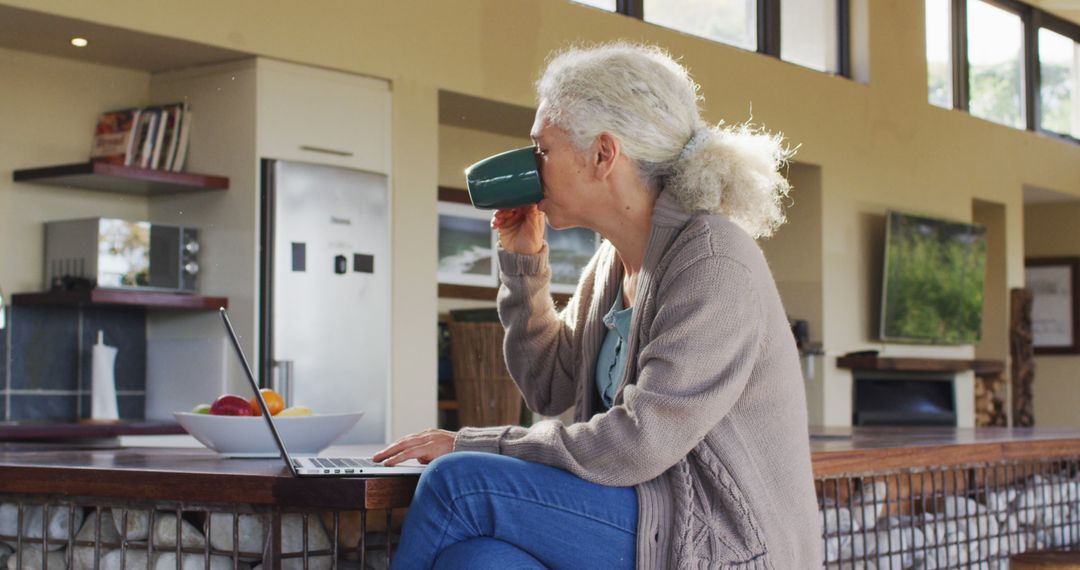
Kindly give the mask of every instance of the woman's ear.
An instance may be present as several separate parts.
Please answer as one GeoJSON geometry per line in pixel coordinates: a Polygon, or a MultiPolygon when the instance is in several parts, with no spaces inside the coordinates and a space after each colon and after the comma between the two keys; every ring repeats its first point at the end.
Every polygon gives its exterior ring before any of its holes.
{"type": "Polygon", "coordinates": [[[621,153],[619,142],[611,133],[603,132],[597,138],[596,149],[594,156],[594,166],[597,177],[602,179],[608,177],[614,168],[617,159],[621,153]]]}

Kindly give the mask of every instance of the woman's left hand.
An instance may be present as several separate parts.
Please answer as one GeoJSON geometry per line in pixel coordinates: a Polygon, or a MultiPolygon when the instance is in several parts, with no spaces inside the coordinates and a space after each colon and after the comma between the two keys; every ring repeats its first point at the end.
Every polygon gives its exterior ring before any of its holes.
{"type": "Polygon", "coordinates": [[[390,446],[374,455],[372,459],[387,466],[392,466],[407,460],[415,458],[422,464],[427,464],[439,457],[453,451],[456,432],[431,428],[421,432],[403,437],[390,446]]]}

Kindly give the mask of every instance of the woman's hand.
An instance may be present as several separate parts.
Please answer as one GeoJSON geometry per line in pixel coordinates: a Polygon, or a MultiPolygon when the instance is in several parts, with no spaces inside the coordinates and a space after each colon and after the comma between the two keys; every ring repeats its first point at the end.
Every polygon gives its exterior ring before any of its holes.
{"type": "Polygon", "coordinates": [[[453,451],[454,441],[457,433],[433,428],[421,432],[403,437],[390,446],[374,455],[372,459],[376,462],[380,462],[387,466],[392,466],[407,460],[415,458],[422,464],[427,464],[439,457],[453,451]]]}
{"type": "Polygon", "coordinates": [[[491,227],[498,231],[500,243],[503,249],[512,253],[527,254],[536,254],[542,249],[544,237],[545,216],[535,204],[517,208],[496,210],[491,221],[491,227]]]}

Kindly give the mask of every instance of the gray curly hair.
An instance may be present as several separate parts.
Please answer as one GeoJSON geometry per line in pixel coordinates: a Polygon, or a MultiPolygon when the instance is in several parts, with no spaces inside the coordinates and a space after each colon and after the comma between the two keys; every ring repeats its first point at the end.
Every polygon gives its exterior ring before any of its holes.
{"type": "Polygon", "coordinates": [[[542,120],[567,131],[579,152],[587,149],[601,132],[608,132],[620,141],[624,154],[637,163],[642,180],[653,192],[670,191],[685,210],[725,214],[755,238],[769,236],[786,220],[781,205],[791,188],[779,170],[794,153],[783,145],[782,138],[747,124],[731,126],[706,124],[701,117],[697,84],[691,79],[687,70],[658,47],[619,42],[586,48],[571,48],[553,55],[536,86],[538,98],[547,102],[542,120]]]}

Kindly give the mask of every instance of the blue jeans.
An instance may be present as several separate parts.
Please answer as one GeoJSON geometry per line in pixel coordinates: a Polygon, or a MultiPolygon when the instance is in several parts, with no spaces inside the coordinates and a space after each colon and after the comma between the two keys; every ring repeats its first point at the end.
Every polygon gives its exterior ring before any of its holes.
{"type": "Polygon", "coordinates": [[[518,459],[488,453],[454,452],[433,461],[421,477],[404,525],[399,547],[391,565],[395,569],[459,568],[480,569],[588,568],[634,568],[636,547],[637,501],[635,489],[628,487],[612,487],[591,483],[560,469],[518,459]]]}

